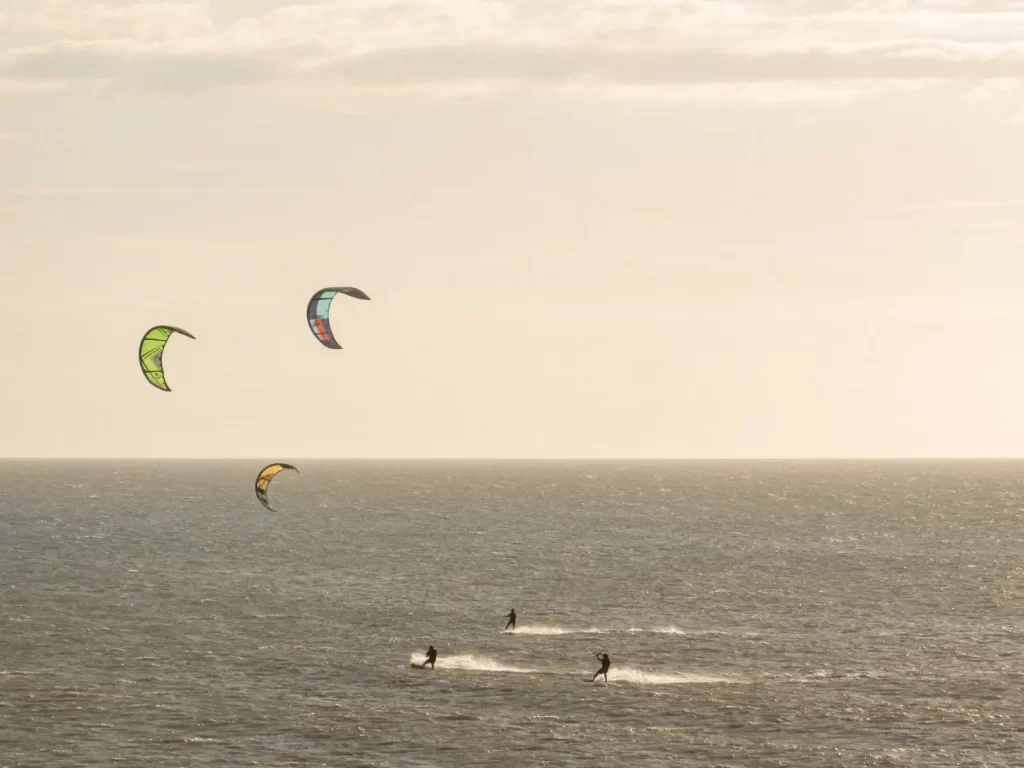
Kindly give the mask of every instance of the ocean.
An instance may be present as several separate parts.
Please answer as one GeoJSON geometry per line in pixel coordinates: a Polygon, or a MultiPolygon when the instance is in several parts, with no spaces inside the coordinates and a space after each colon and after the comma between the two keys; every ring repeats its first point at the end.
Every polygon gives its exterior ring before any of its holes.
{"type": "Polygon", "coordinates": [[[1024,766],[1024,462],[331,462],[272,457],[298,465],[270,483],[270,513],[254,498],[253,483],[262,461],[0,461],[0,766],[635,766],[1024,766]],[[600,651],[612,658],[609,680],[590,683],[600,651]],[[439,651],[435,670],[414,669],[431,643],[439,651]],[[519,615],[515,633],[502,631],[511,608],[519,615]]]}

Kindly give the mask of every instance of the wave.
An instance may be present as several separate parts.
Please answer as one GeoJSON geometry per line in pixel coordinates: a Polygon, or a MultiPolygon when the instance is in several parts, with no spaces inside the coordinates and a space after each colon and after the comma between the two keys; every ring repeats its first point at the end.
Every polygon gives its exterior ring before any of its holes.
{"type": "MultiPolygon", "coordinates": [[[[479,657],[467,654],[461,655],[438,656],[435,666],[438,669],[452,669],[472,671],[516,673],[535,673],[539,671],[535,669],[509,665],[484,657],[479,657]]],[[[410,657],[410,666],[418,667],[423,663],[425,656],[421,653],[412,653],[410,657]]]]}
{"type": "Polygon", "coordinates": [[[827,682],[839,680],[880,679],[886,676],[883,672],[872,671],[854,672],[841,672],[833,670],[817,670],[806,675],[792,674],[766,674],[765,678],[798,683],[810,683],[827,682]]]}

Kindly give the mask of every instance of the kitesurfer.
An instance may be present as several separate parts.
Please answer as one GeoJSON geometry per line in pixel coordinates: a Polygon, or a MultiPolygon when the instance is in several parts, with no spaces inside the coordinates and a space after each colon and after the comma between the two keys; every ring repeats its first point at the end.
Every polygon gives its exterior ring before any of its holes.
{"type": "Polygon", "coordinates": [[[516,614],[513,608],[507,616],[508,620],[505,629],[507,631],[511,625],[511,627],[514,632],[516,621],[516,614]]]}
{"type": "Polygon", "coordinates": [[[421,663],[421,668],[425,668],[428,662],[433,670],[435,663],[437,655],[436,649],[431,645],[430,645],[426,653],[426,660],[422,665],[421,663]]]}
{"type": "Polygon", "coordinates": [[[591,681],[594,682],[599,675],[604,675],[605,682],[607,682],[607,673],[610,667],[611,662],[607,653],[594,655],[601,661],[601,667],[595,674],[591,681]]]}

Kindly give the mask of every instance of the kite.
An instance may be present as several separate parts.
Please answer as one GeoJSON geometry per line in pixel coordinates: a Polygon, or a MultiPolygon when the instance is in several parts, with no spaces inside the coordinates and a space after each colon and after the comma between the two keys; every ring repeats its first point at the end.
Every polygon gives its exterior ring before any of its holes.
{"type": "Polygon", "coordinates": [[[263,468],[258,475],[255,482],[255,489],[256,495],[261,504],[269,510],[275,512],[270,506],[267,497],[267,490],[272,479],[280,472],[284,470],[293,470],[298,473],[297,468],[289,464],[281,463],[273,463],[263,468]]]}
{"type": "Polygon", "coordinates": [[[340,293],[359,299],[366,300],[370,298],[362,290],[352,287],[332,287],[322,289],[314,294],[307,305],[307,321],[312,332],[323,345],[332,349],[342,349],[331,329],[329,318],[330,309],[333,298],[340,293]]]}
{"type": "Polygon", "coordinates": [[[140,343],[139,352],[139,360],[143,373],[152,385],[164,391],[171,391],[165,379],[162,357],[164,349],[170,336],[174,333],[179,333],[192,339],[196,338],[184,329],[163,325],[150,328],[144,335],[140,343]]]}

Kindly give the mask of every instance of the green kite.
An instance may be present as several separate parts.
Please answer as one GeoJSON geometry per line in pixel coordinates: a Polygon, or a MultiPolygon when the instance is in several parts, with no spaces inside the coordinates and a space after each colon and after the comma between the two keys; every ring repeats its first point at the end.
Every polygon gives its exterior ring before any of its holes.
{"type": "Polygon", "coordinates": [[[192,339],[196,338],[186,330],[166,325],[160,325],[149,329],[144,335],[140,343],[139,352],[139,361],[143,372],[149,382],[154,386],[164,391],[171,391],[166,382],[162,360],[163,351],[172,333],[179,333],[192,339]]]}

